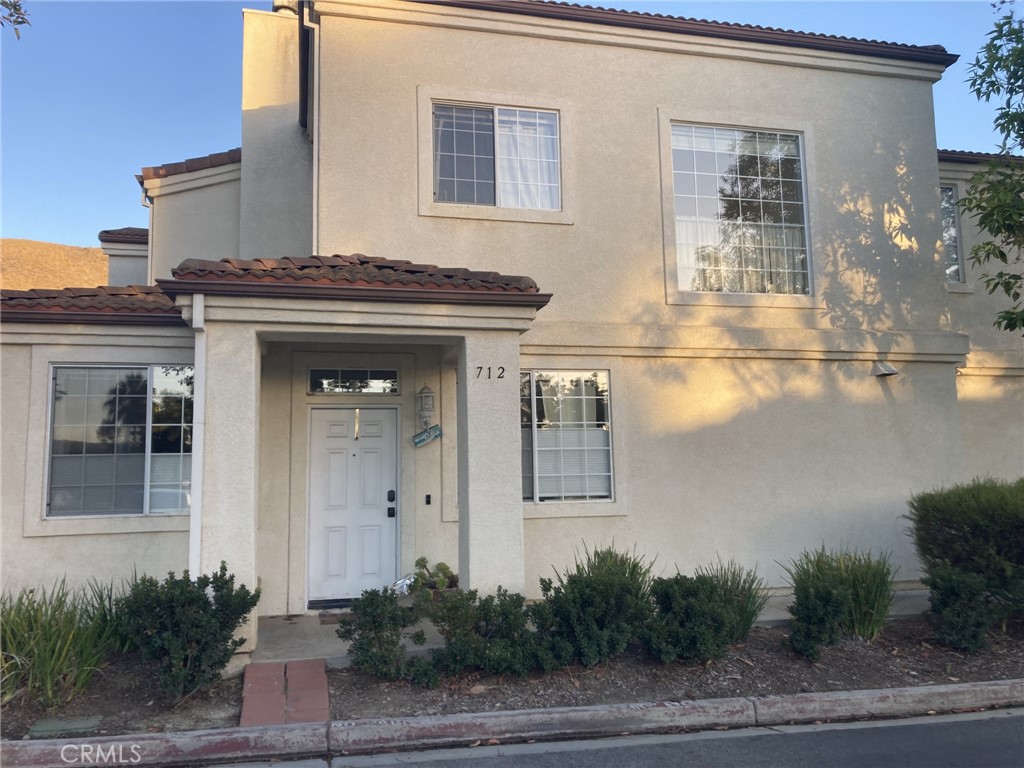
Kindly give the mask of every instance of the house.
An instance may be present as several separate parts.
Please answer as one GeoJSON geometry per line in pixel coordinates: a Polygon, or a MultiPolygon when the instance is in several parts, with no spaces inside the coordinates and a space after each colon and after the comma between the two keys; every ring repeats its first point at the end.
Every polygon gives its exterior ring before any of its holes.
{"type": "Polygon", "coordinates": [[[142,171],[150,229],[103,242],[125,287],[3,293],[3,548],[5,589],[67,577],[113,579],[132,572],[211,571],[224,559],[240,581],[262,586],[261,615],[303,613],[394,581],[421,555],[457,564],[463,584],[489,591],[500,585],[537,597],[539,578],[567,565],[583,545],[635,546],[666,573],[732,557],[783,587],[782,563],[820,544],[892,551],[902,581],[919,575],[903,515],[909,494],[982,475],[1011,478],[1024,472],[1024,351],[1019,337],[990,329],[998,300],[985,294],[963,256],[979,235],[950,206],[983,156],[936,150],[931,87],[956,58],[945,50],[528,0],[313,0],[244,13],[242,147],[142,171]]]}

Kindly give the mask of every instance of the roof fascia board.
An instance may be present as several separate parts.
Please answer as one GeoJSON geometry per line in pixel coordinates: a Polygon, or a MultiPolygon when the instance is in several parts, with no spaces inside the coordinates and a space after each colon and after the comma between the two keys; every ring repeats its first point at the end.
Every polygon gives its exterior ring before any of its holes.
{"type": "Polygon", "coordinates": [[[100,241],[100,248],[104,254],[108,256],[125,257],[142,257],[144,258],[148,256],[148,244],[144,243],[124,243],[112,241],[100,241]]]}
{"type": "Polygon", "coordinates": [[[526,10],[504,14],[497,20],[494,11],[473,2],[470,7],[433,3],[429,0],[370,0],[362,4],[348,0],[313,0],[321,17],[335,16],[395,23],[441,27],[471,31],[630,48],[676,54],[750,61],[756,63],[910,78],[936,82],[941,78],[947,64],[903,59],[895,56],[870,55],[856,50],[835,50],[824,45],[804,46],[783,43],[776,40],[738,39],[728,36],[619,26],[600,22],[580,22],[569,19],[530,15],[526,10]]]}
{"type": "Polygon", "coordinates": [[[52,309],[5,309],[0,316],[0,323],[22,323],[67,324],[73,325],[80,324],[138,325],[162,325],[167,326],[186,325],[179,313],[146,313],[52,309]]]}
{"type": "Polygon", "coordinates": [[[151,198],[234,182],[241,179],[241,162],[181,173],[161,178],[145,179],[141,181],[147,196],[151,198]]]}
{"type": "Polygon", "coordinates": [[[326,299],[397,303],[453,304],[493,306],[521,306],[539,308],[547,305],[553,295],[541,293],[521,293],[494,291],[397,288],[381,288],[362,286],[324,285],[311,285],[307,283],[271,283],[255,281],[234,281],[158,279],[157,284],[167,295],[176,299],[181,294],[191,294],[290,299],[326,299]]]}

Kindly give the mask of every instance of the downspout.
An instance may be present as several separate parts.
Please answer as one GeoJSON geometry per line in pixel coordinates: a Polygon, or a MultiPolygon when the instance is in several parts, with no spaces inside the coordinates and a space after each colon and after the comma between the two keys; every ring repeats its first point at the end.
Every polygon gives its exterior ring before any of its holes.
{"type": "Polygon", "coordinates": [[[319,229],[319,104],[320,100],[319,91],[320,44],[319,23],[313,20],[314,11],[310,0],[304,0],[301,4],[301,23],[304,29],[308,31],[309,39],[306,45],[300,45],[300,51],[305,48],[307,53],[300,62],[300,72],[304,73],[304,77],[300,77],[300,82],[305,81],[303,88],[304,96],[300,96],[300,100],[306,103],[305,131],[312,141],[312,208],[311,235],[312,251],[314,255],[320,253],[319,229]]]}
{"type": "Polygon", "coordinates": [[[205,421],[205,391],[207,371],[206,339],[205,332],[205,294],[195,293],[192,299],[192,328],[195,334],[194,347],[193,433],[192,445],[191,506],[190,510],[188,562],[190,572],[195,579],[202,571],[202,513],[204,474],[203,468],[205,421]]]}

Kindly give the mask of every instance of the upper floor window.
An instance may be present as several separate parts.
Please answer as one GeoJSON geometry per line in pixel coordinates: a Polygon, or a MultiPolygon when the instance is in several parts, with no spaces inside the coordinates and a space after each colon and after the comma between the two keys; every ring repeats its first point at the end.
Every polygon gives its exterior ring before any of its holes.
{"type": "Polygon", "coordinates": [[[946,283],[965,283],[965,273],[959,233],[957,209],[957,191],[955,186],[949,185],[940,185],[942,234],[944,250],[944,268],[946,283]]]}
{"type": "Polygon", "coordinates": [[[803,295],[809,293],[806,199],[800,135],[773,131],[745,130],[672,123],[671,135],[678,291],[803,295]]]}
{"type": "Polygon", "coordinates": [[[62,366],[53,368],[47,516],[113,515],[187,513],[191,504],[191,471],[193,383],[193,366],[158,365],[103,367],[62,366]]]}
{"type": "Polygon", "coordinates": [[[559,210],[561,206],[560,178],[559,122],[557,112],[501,107],[465,106],[435,103],[433,107],[433,197],[435,202],[543,210],[559,210]]]}

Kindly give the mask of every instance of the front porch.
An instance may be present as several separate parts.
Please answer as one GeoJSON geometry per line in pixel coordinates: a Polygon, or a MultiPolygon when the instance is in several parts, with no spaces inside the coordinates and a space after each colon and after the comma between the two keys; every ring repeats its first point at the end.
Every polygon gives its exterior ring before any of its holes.
{"type": "Polygon", "coordinates": [[[261,586],[260,615],[298,614],[359,595],[363,589],[391,585],[421,555],[456,563],[464,586],[488,592],[500,585],[524,592],[519,422],[519,338],[548,299],[530,280],[370,259],[358,256],[248,262],[185,262],[160,287],[175,299],[195,335],[195,416],[193,488],[188,560],[192,572],[209,572],[225,560],[238,581],[261,586]],[[436,424],[441,437],[427,443],[413,437],[436,424]],[[432,414],[416,396],[423,389],[436,395],[432,414]]]}

